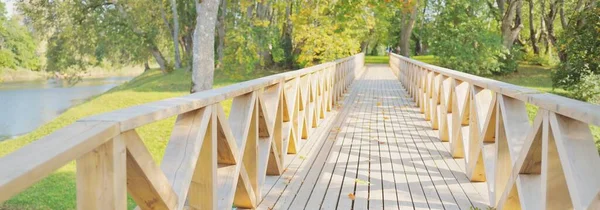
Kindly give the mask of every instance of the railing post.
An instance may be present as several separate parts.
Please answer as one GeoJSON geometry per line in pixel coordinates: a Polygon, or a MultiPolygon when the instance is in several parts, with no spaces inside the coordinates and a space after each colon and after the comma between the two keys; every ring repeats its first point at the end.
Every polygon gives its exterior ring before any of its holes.
{"type": "Polygon", "coordinates": [[[127,209],[126,158],[126,148],[123,140],[119,135],[111,140],[79,158],[76,160],[77,206],[78,210],[101,210],[108,209],[123,210],[127,209]]]}

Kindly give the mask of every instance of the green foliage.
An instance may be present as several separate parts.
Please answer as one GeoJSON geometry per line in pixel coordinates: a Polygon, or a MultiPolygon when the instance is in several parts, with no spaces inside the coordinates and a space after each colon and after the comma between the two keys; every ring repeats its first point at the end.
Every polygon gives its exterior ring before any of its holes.
{"type": "Polygon", "coordinates": [[[434,28],[436,32],[431,34],[432,38],[432,52],[439,57],[440,64],[443,66],[472,74],[481,74],[500,73],[513,66],[504,64],[503,65],[502,60],[508,60],[508,52],[504,51],[501,42],[501,37],[497,31],[489,27],[490,21],[486,16],[487,7],[484,2],[475,2],[463,0],[449,1],[442,5],[437,5],[440,9],[440,13],[436,18],[434,24],[434,28]]]}
{"type": "Polygon", "coordinates": [[[558,59],[549,55],[543,54],[536,55],[532,50],[531,50],[527,48],[531,48],[529,46],[525,46],[526,50],[521,60],[522,61],[528,64],[534,65],[547,66],[554,66],[558,64],[558,59]]]}
{"type": "Polygon", "coordinates": [[[367,3],[369,1],[357,1],[350,4],[344,1],[310,1],[305,3],[292,18],[295,26],[293,38],[295,44],[294,48],[300,51],[296,56],[296,61],[300,67],[307,66],[348,56],[359,52],[361,41],[365,39],[374,24],[374,17],[370,13],[371,8],[367,3]]]}
{"type": "Polygon", "coordinates": [[[0,67],[13,69],[19,67],[34,70],[40,70],[40,61],[36,53],[37,42],[35,40],[31,35],[26,27],[16,18],[7,18],[5,15],[5,8],[4,3],[0,2],[0,67]]]}
{"type": "Polygon", "coordinates": [[[574,20],[564,32],[560,39],[561,41],[559,47],[565,51],[567,55],[566,62],[561,63],[558,69],[554,72],[553,79],[556,87],[561,87],[573,91],[576,98],[587,100],[597,101],[600,96],[600,36],[597,35],[600,33],[600,4],[597,4],[575,15],[574,20]]]}
{"type": "Polygon", "coordinates": [[[589,73],[580,78],[579,82],[568,87],[568,88],[572,93],[574,98],[581,100],[590,102],[591,103],[600,104],[600,74],[593,74],[589,73]]]}
{"type": "Polygon", "coordinates": [[[47,71],[71,71],[72,69],[81,70],[94,66],[99,66],[108,62],[116,65],[139,64],[149,59],[151,49],[157,49],[163,43],[169,43],[165,38],[168,34],[159,12],[160,3],[150,3],[146,1],[128,1],[108,2],[101,0],[71,2],[67,1],[56,1],[34,0],[20,2],[18,6],[29,19],[36,30],[40,32],[39,36],[48,40],[47,56],[47,71]]]}

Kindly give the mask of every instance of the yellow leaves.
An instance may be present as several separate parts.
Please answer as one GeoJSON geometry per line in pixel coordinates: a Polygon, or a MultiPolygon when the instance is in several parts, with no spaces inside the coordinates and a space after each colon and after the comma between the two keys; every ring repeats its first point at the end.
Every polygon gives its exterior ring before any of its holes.
{"type": "Polygon", "coordinates": [[[349,193],[348,196],[351,200],[355,200],[355,195],[353,193],[349,193]]]}
{"type": "Polygon", "coordinates": [[[305,160],[306,158],[306,156],[300,155],[299,154],[299,158],[302,160],[305,160]]]}
{"type": "Polygon", "coordinates": [[[332,128],[331,132],[333,133],[337,133],[341,131],[342,130],[338,127],[334,127],[336,128],[332,128]]]}
{"type": "Polygon", "coordinates": [[[381,102],[376,102],[378,103],[375,105],[380,106],[383,104],[381,102]]]}
{"type": "Polygon", "coordinates": [[[355,183],[360,184],[366,185],[370,185],[370,182],[363,180],[359,179],[355,179],[355,183]]]}
{"type": "Polygon", "coordinates": [[[386,116],[383,117],[384,120],[388,120],[390,118],[386,116]]]}

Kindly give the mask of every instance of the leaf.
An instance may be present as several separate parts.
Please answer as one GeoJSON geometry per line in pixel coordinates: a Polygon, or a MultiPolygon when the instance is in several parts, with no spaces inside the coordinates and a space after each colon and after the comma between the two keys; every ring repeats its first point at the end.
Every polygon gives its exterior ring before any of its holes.
{"type": "Polygon", "coordinates": [[[348,196],[351,200],[355,200],[355,195],[353,193],[349,193],[348,196]]]}
{"type": "Polygon", "coordinates": [[[358,179],[357,180],[356,178],[355,183],[360,184],[370,185],[370,182],[364,180],[358,179]]]}
{"type": "Polygon", "coordinates": [[[306,158],[306,156],[300,155],[299,157],[300,159],[305,160],[306,158]]]}
{"type": "Polygon", "coordinates": [[[383,104],[381,102],[377,102],[377,106],[381,106],[383,104]]]}

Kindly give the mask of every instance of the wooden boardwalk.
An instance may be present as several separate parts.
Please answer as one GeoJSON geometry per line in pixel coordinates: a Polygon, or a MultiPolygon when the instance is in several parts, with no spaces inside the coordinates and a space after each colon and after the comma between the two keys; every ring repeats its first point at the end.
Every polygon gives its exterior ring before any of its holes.
{"type": "Polygon", "coordinates": [[[471,183],[464,172],[464,161],[460,159],[455,160],[451,157],[447,143],[439,140],[436,133],[430,127],[387,65],[369,65],[362,75],[352,84],[340,108],[332,114],[338,115],[326,126],[318,128],[310,138],[302,141],[298,155],[293,158],[287,158],[285,165],[287,167],[282,176],[268,176],[262,189],[262,199],[257,209],[426,209],[468,209],[472,207],[487,209],[488,197],[485,183],[471,183]]]}

